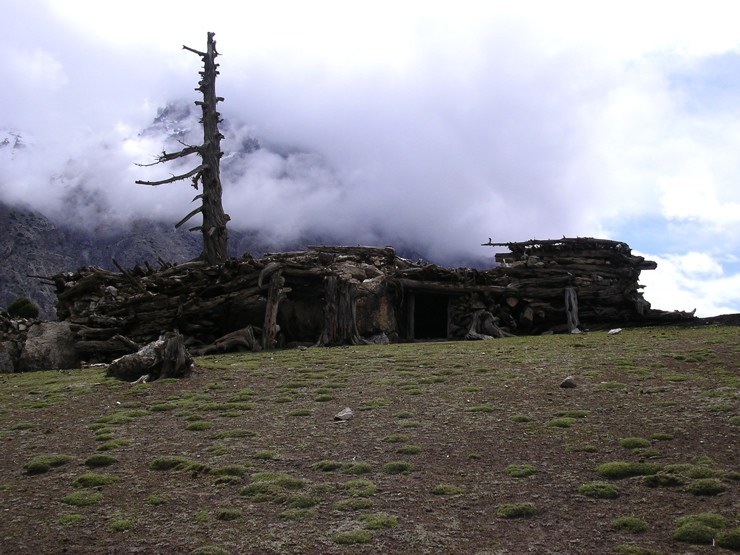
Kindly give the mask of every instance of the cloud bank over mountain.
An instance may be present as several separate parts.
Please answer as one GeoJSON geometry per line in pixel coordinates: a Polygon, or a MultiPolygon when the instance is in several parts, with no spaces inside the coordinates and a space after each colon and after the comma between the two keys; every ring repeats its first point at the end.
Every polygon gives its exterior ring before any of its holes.
{"type": "MultiPolygon", "coordinates": [[[[218,86],[225,121],[224,204],[235,228],[257,230],[277,247],[311,237],[355,243],[404,242],[436,261],[492,255],[480,242],[568,236],[599,236],[622,240],[659,263],[659,270],[643,274],[647,297],[656,308],[692,310],[704,315],[740,310],[740,187],[740,126],[738,39],[734,30],[716,17],[719,4],[707,3],[700,12],[639,8],[628,4],[608,12],[582,3],[475,9],[465,4],[453,10],[431,4],[422,9],[381,2],[365,8],[338,3],[289,3],[281,8],[251,2],[237,8],[218,6],[205,15],[191,3],[129,3],[113,6],[101,2],[30,2],[0,6],[0,16],[14,23],[0,41],[0,79],[12,85],[0,90],[0,129],[20,131],[27,148],[1,147],[0,199],[28,202],[49,216],[72,218],[82,226],[103,220],[112,226],[138,215],[176,222],[193,207],[187,182],[154,188],[134,185],[136,179],[158,179],[178,172],[178,167],[139,168],[164,149],[177,150],[173,130],[151,125],[165,106],[191,105],[201,60],[179,46],[204,48],[206,31],[216,31],[221,66],[218,86]],[[248,151],[255,138],[262,148],[248,151]]],[[[186,117],[180,139],[198,143],[197,126],[186,117]]]]}

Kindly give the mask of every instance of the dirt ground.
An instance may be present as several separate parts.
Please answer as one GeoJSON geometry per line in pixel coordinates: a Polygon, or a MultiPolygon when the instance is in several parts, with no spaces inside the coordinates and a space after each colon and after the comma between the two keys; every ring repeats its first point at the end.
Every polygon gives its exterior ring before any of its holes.
{"type": "Polygon", "coordinates": [[[731,553],[726,549],[674,540],[678,517],[713,512],[727,519],[715,537],[740,526],[740,369],[740,327],[709,324],[697,327],[628,329],[611,336],[605,332],[456,343],[431,343],[232,354],[199,358],[197,371],[184,380],[132,385],[105,378],[101,368],[0,375],[0,552],[17,554],[76,553],[202,554],[427,553],[484,554],[731,553]],[[602,475],[596,467],[608,462],[655,463],[630,467],[668,479],[659,488],[643,474],[620,478],[602,475]],[[578,489],[597,481],[617,487],[616,499],[593,498],[578,489]],[[44,472],[43,464],[27,465],[40,455],[65,455],[69,460],[44,472]],[[722,491],[706,496],[690,492],[700,479],[713,479],[722,491]],[[503,504],[520,504],[534,512],[517,519],[498,514],[503,504]],[[614,520],[634,516],[645,522],[645,531],[622,530],[614,520]],[[91,456],[103,454],[115,458],[109,466],[94,467],[91,456]],[[334,422],[333,416],[348,406],[355,416],[346,422],[334,422]],[[94,504],[70,504],[81,491],[94,504]],[[577,388],[559,387],[571,375],[577,388]],[[174,455],[180,467],[166,468],[174,455]]]}

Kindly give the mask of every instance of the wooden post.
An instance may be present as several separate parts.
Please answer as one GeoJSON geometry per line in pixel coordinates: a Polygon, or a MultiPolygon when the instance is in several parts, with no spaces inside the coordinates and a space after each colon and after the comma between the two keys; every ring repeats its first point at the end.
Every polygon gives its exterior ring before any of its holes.
{"type": "Polygon", "coordinates": [[[317,343],[318,346],[329,346],[334,342],[337,336],[338,325],[337,304],[337,284],[338,278],[334,275],[325,276],[324,289],[324,319],[323,328],[317,343]]]}
{"type": "Polygon", "coordinates": [[[570,287],[565,289],[565,306],[568,329],[571,333],[579,328],[580,324],[578,314],[578,301],[575,289],[570,287]]]}
{"type": "Polygon", "coordinates": [[[263,349],[273,349],[277,347],[277,336],[280,328],[277,322],[278,310],[280,302],[284,299],[286,294],[290,292],[290,288],[283,288],[285,280],[282,276],[282,269],[272,275],[269,286],[263,330],[263,349]]]}

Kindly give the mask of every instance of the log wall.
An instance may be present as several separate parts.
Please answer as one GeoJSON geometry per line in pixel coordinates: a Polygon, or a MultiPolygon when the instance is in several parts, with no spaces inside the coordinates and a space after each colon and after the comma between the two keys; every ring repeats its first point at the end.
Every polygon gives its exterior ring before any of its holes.
{"type": "Polygon", "coordinates": [[[161,261],[159,270],[148,264],[116,273],[89,266],[51,277],[56,285],[58,317],[76,325],[80,357],[90,361],[105,361],[154,340],[164,332],[178,331],[194,354],[232,349],[267,349],[295,345],[340,345],[424,339],[418,335],[425,329],[437,339],[474,339],[641,324],[690,317],[690,314],[653,311],[643,297],[638,282],[640,271],[655,268],[655,263],[634,255],[625,243],[588,238],[485,244],[509,249],[494,256],[499,265],[490,269],[450,268],[414,262],[398,257],[391,247],[312,246],[308,251],[268,254],[259,260],[247,255],[215,266],[195,261],[176,266],[161,261]],[[447,318],[439,326],[418,318],[447,318]]]}

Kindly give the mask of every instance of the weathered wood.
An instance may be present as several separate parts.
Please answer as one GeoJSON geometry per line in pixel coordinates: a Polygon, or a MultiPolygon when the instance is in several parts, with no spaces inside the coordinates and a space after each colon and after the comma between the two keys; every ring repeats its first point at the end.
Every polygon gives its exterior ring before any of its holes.
{"type": "Polygon", "coordinates": [[[290,288],[284,288],[285,280],[282,276],[281,271],[279,270],[272,274],[269,285],[263,331],[263,349],[273,349],[277,347],[278,339],[278,334],[281,328],[277,323],[278,310],[280,302],[284,299],[290,288]]]}
{"type": "Polygon", "coordinates": [[[204,347],[194,349],[191,353],[195,356],[200,356],[218,352],[249,351],[257,352],[261,350],[261,346],[254,333],[258,333],[262,331],[248,325],[247,327],[228,334],[218,339],[213,343],[204,347]]]}
{"type": "Polygon", "coordinates": [[[565,301],[566,322],[568,327],[568,331],[572,333],[578,329],[580,325],[578,314],[578,298],[575,289],[570,287],[565,289],[564,295],[565,301]]]}
{"type": "Polygon", "coordinates": [[[317,342],[317,346],[330,346],[338,339],[338,309],[337,298],[338,294],[337,290],[338,280],[337,276],[331,275],[324,278],[324,292],[323,323],[322,330],[317,342]]]}
{"type": "Polygon", "coordinates": [[[202,231],[203,249],[199,258],[209,264],[221,264],[227,260],[227,247],[228,235],[226,226],[230,218],[223,210],[222,201],[222,187],[220,179],[220,160],[223,155],[220,148],[220,142],[223,137],[217,126],[222,121],[216,105],[224,99],[216,95],[215,85],[218,65],[214,60],[218,55],[213,32],[208,32],[207,37],[207,48],[205,53],[183,45],[183,48],[200,56],[203,61],[203,69],[197,90],[201,91],[204,100],[194,102],[202,109],[203,141],[202,145],[187,145],[180,151],[171,153],[163,152],[152,165],[168,162],[194,154],[199,155],[203,163],[188,172],[157,181],[136,180],[137,184],[157,186],[191,178],[193,187],[197,189],[200,182],[204,191],[193,200],[200,200],[202,204],[178,222],[175,227],[178,228],[197,214],[202,213],[202,224],[190,229],[202,231]]]}
{"type": "Polygon", "coordinates": [[[146,381],[152,381],[162,378],[172,377],[179,378],[184,376],[192,369],[193,360],[184,345],[183,337],[179,333],[173,332],[164,335],[156,341],[146,345],[134,353],[126,355],[115,360],[109,365],[106,374],[108,376],[131,382],[139,379],[143,376],[147,376],[146,381]]]}
{"type": "Polygon", "coordinates": [[[149,264],[126,271],[134,280],[121,273],[109,272],[96,268],[85,268],[52,277],[57,289],[59,317],[80,325],[78,335],[83,351],[96,359],[110,360],[121,355],[126,345],[112,338],[118,334],[142,346],[156,340],[163,332],[180,330],[193,353],[216,352],[208,349],[274,348],[286,344],[346,345],[367,343],[382,335],[393,340],[413,340],[418,329],[415,314],[423,294],[429,294],[439,302],[447,302],[447,339],[481,336],[499,337],[513,334],[569,331],[576,325],[581,329],[649,322],[662,316],[642,298],[638,278],[644,259],[629,255],[629,248],[620,242],[616,253],[609,250],[609,244],[590,241],[574,241],[538,244],[539,256],[529,256],[521,248],[513,255],[527,258],[523,264],[486,270],[456,269],[408,261],[391,254],[386,247],[317,247],[310,251],[268,254],[258,261],[248,255],[216,265],[198,261],[178,265],[160,264],[163,268],[155,271],[149,264]],[[574,291],[570,302],[565,295],[565,289],[574,291]],[[553,263],[555,258],[572,262],[567,264],[553,263]]]}
{"type": "Polygon", "coordinates": [[[409,291],[415,291],[428,293],[449,294],[468,294],[476,292],[486,292],[502,294],[507,291],[507,287],[496,286],[474,285],[462,285],[421,280],[415,280],[404,278],[393,280],[409,291]]]}

